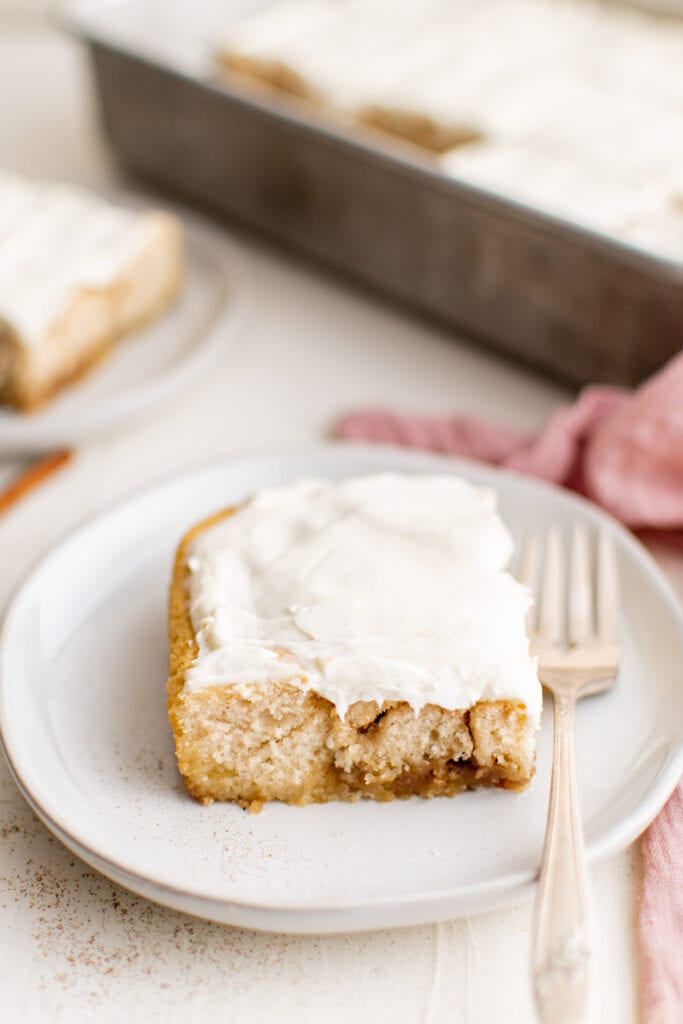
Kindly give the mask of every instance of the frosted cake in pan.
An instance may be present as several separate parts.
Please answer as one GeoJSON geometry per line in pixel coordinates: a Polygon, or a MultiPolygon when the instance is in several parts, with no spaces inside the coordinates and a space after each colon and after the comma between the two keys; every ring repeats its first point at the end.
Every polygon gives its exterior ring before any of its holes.
{"type": "Polygon", "coordinates": [[[367,125],[416,146],[448,177],[478,186],[579,224],[618,237],[665,256],[683,257],[683,154],[679,143],[683,106],[680,66],[683,61],[683,23],[616,5],[572,0],[343,0],[271,0],[234,21],[217,49],[219,73],[289,93],[314,105],[325,116],[354,130],[367,125]]]}

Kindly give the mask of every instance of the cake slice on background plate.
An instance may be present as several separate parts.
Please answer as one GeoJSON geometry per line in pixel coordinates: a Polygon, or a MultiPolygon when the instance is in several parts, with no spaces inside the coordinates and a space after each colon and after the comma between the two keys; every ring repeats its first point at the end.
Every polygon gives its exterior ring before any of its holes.
{"type": "Polygon", "coordinates": [[[183,237],[180,222],[171,214],[155,210],[133,210],[113,204],[79,187],[35,181],[0,173],[0,401],[26,411],[38,407],[93,366],[109,352],[116,340],[158,316],[178,296],[183,280],[183,237]]]}

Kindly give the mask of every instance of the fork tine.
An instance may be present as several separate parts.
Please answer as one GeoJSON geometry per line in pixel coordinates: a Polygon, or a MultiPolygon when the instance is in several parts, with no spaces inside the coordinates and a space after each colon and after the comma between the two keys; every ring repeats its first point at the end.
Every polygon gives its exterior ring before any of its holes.
{"type": "Polygon", "coordinates": [[[522,547],[522,552],[517,574],[517,579],[535,595],[538,588],[540,556],[540,546],[538,534],[530,533],[525,538],[522,547]]]}
{"type": "Polygon", "coordinates": [[[598,545],[597,602],[597,634],[599,642],[603,644],[616,645],[618,638],[618,577],[616,560],[613,543],[607,532],[603,529],[600,533],[598,545]]]}
{"type": "Polygon", "coordinates": [[[568,638],[570,643],[578,644],[591,638],[594,633],[594,615],[590,549],[586,527],[577,523],[573,530],[569,579],[569,633],[568,638]]]}
{"type": "Polygon", "coordinates": [[[540,556],[540,543],[538,535],[530,532],[524,539],[516,575],[519,582],[529,590],[532,597],[532,603],[527,614],[527,625],[530,630],[534,630],[537,614],[540,556]]]}
{"type": "Polygon", "coordinates": [[[547,643],[560,643],[564,638],[564,616],[565,570],[561,531],[556,527],[552,527],[548,532],[545,549],[545,556],[541,592],[539,602],[539,636],[547,643]]]}

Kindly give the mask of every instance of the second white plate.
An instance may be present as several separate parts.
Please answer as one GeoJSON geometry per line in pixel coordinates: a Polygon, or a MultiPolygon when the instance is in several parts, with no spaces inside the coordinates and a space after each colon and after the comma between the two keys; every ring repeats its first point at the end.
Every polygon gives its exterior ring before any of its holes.
{"type": "Polygon", "coordinates": [[[623,591],[622,670],[612,692],[581,702],[577,723],[577,754],[581,803],[590,859],[607,856],[631,842],[657,813],[683,771],[683,623],[671,589],[643,548],[624,530],[589,503],[556,488],[490,468],[402,450],[329,445],[301,454],[246,458],[204,468],[146,490],[92,520],[57,547],[22,586],[7,615],[0,654],[0,724],[7,757],[24,795],[49,827],[82,858],[125,886],[167,905],[213,919],[252,928],[298,932],[348,931],[433,921],[492,908],[530,894],[540,857],[548,796],[552,719],[546,712],[539,739],[537,775],[527,792],[478,791],[447,799],[293,807],[272,803],[253,816],[228,803],[202,807],[187,796],[177,772],[165,707],[167,590],[175,544],[191,523],[259,488],[309,476],[341,477],[391,468],[404,472],[457,472],[498,489],[503,514],[514,533],[582,520],[592,530],[603,524],[614,536],[623,591]]]}
{"type": "Polygon", "coordinates": [[[221,231],[194,217],[186,216],[175,210],[182,217],[186,241],[186,279],[180,297],[173,307],[148,326],[121,340],[105,360],[82,379],[66,389],[42,409],[26,415],[0,406],[0,455],[28,454],[80,445],[94,435],[131,420],[171,397],[201,375],[231,341],[242,324],[249,297],[248,273],[238,247],[221,231]]]}

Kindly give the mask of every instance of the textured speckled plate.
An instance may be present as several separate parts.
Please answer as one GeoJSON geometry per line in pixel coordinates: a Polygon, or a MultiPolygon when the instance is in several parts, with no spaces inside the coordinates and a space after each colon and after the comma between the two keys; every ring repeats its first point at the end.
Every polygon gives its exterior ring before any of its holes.
{"type": "Polygon", "coordinates": [[[612,692],[583,702],[578,711],[577,741],[580,793],[590,860],[606,856],[629,844],[658,812],[683,770],[683,622],[671,589],[643,548],[626,532],[586,502],[558,489],[493,469],[401,450],[327,445],[302,453],[245,458],[203,468],[141,492],[82,526],[48,555],[18,591],[6,618],[0,654],[0,722],[6,755],[22,792],[49,828],[83,859],[123,885],[161,903],[208,918],[257,929],[302,932],[348,931],[433,921],[492,908],[528,895],[532,890],[545,824],[552,722],[546,713],[539,740],[537,775],[528,792],[481,791],[447,799],[294,807],[272,804],[253,816],[232,805],[199,806],[186,795],[175,768],[173,745],[165,710],[167,588],[175,545],[189,524],[259,488],[312,475],[338,477],[390,468],[406,472],[455,471],[498,488],[503,514],[513,531],[581,520],[593,528],[602,522],[615,538],[623,590],[623,668],[612,692]]]}
{"type": "MultiPolygon", "coordinates": [[[[28,454],[63,447],[76,447],[92,436],[130,422],[183,390],[210,367],[240,329],[248,303],[249,289],[248,274],[239,249],[224,232],[195,217],[188,217],[181,213],[186,241],[186,271],[184,287],[178,300],[167,312],[142,329],[121,340],[107,357],[82,379],[67,388],[42,408],[27,415],[0,405],[0,455],[28,454]]],[[[139,207],[141,202],[118,196],[117,200],[139,207]]]]}

